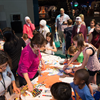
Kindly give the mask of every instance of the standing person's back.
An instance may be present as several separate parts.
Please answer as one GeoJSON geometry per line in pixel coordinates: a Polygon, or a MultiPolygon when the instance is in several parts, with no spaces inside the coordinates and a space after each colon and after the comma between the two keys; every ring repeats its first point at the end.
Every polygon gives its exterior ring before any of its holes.
{"type": "MultiPolygon", "coordinates": [[[[68,23],[68,27],[64,29],[64,34],[66,47],[66,54],[68,49],[71,45],[71,39],[73,27],[72,24],[73,22],[70,18],[67,23],[68,23]]],[[[67,57],[68,57],[67,53],[66,56],[67,57]]]]}
{"type": "Polygon", "coordinates": [[[15,34],[11,28],[5,28],[3,31],[3,36],[5,40],[4,49],[5,53],[6,51],[7,53],[10,57],[12,61],[12,71],[14,75],[15,77],[16,75],[16,71],[18,67],[19,59],[20,59],[21,51],[22,47],[25,47],[25,43],[22,38],[18,38],[15,34]]]}

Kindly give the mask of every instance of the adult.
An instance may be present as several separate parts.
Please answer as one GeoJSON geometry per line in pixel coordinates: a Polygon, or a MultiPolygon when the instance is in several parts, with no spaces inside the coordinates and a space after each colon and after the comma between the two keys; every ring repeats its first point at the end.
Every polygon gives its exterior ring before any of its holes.
{"type": "Polygon", "coordinates": [[[73,29],[71,39],[71,43],[73,43],[73,37],[78,34],[80,33],[84,34],[83,35],[86,42],[86,37],[87,33],[86,26],[85,27],[82,23],[81,25],[82,20],[79,16],[75,18],[77,19],[74,21],[76,21],[76,25],[73,26],[73,29]]]}
{"type": "Polygon", "coordinates": [[[64,30],[67,26],[67,20],[71,19],[70,18],[67,14],[64,13],[64,9],[62,7],[60,10],[60,14],[56,17],[55,26],[55,32],[58,32],[58,35],[61,43],[62,43],[64,38],[63,34],[64,30]]]}
{"type": "Polygon", "coordinates": [[[84,38],[82,34],[77,34],[73,39],[73,41],[75,45],[76,48],[77,46],[78,51],[73,58],[69,61],[67,65],[64,66],[64,70],[66,70],[65,72],[69,73],[75,71],[79,69],[84,69],[85,67],[86,66],[90,75],[89,82],[92,82],[96,84],[95,74],[98,73],[96,72],[100,70],[100,64],[98,60],[96,52],[96,48],[92,45],[88,43],[87,44],[84,40],[84,38]],[[71,69],[69,70],[67,70],[66,69],[69,65],[70,64],[75,60],[76,60],[79,55],[82,51],[83,52],[84,58],[82,65],[80,67],[71,69]]]}
{"type": "Polygon", "coordinates": [[[6,91],[12,82],[13,90],[14,92],[19,93],[20,93],[20,91],[17,87],[15,83],[15,79],[13,74],[10,69],[8,62],[8,58],[5,52],[0,50],[0,100],[6,100],[5,97],[5,93],[8,91],[6,91]]]}
{"type": "Polygon", "coordinates": [[[41,54],[39,48],[40,50],[40,47],[44,46],[45,40],[44,36],[42,34],[38,33],[37,34],[36,33],[32,39],[31,38],[31,43],[29,44],[22,50],[20,59],[18,67],[18,68],[17,72],[18,70],[19,80],[20,86],[28,84],[28,89],[31,91],[33,91],[33,86],[31,82],[31,80],[32,80],[38,76],[39,61],[40,63],[40,60],[43,66],[44,64],[44,63],[42,59],[41,54]]]}
{"type": "Polygon", "coordinates": [[[96,48],[99,48],[100,44],[100,23],[98,22],[95,27],[94,31],[90,34],[89,41],[89,43],[93,44],[96,48]]]}
{"type": "Polygon", "coordinates": [[[90,34],[88,42],[94,45],[98,50],[97,58],[98,56],[99,58],[100,50],[100,22],[98,22],[95,27],[94,31],[90,34]]]}
{"type": "Polygon", "coordinates": [[[68,51],[68,49],[71,45],[71,37],[73,28],[72,23],[73,25],[73,21],[70,19],[66,22],[68,23],[68,27],[64,29],[64,35],[66,48],[66,56],[68,59],[67,49],[68,51]]]}
{"type": "Polygon", "coordinates": [[[39,32],[43,34],[43,35],[46,40],[46,34],[51,31],[49,29],[46,25],[46,21],[42,19],[40,22],[40,27],[39,32]]]}
{"type": "Polygon", "coordinates": [[[22,47],[25,47],[26,46],[24,40],[23,39],[16,36],[14,32],[11,28],[7,28],[3,29],[3,35],[5,42],[3,48],[4,46],[4,50],[8,55],[10,57],[12,61],[12,69],[11,69],[16,79],[16,73],[18,66],[19,61],[21,53],[22,47]]]}
{"type": "Polygon", "coordinates": [[[26,16],[25,19],[26,24],[24,24],[23,29],[23,34],[27,34],[29,36],[27,37],[31,39],[33,36],[33,32],[35,29],[35,28],[34,24],[33,24],[28,16],[26,16]]]}
{"type": "Polygon", "coordinates": [[[72,10],[72,15],[71,13],[70,17],[73,21],[73,24],[75,22],[76,14],[75,10],[73,8],[72,10]]]}
{"type": "Polygon", "coordinates": [[[78,16],[81,17],[82,21],[81,24],[85,25],[86,26],[85,22],[84,21],[84,16],[85,15],[81,14],[78,16]]]}

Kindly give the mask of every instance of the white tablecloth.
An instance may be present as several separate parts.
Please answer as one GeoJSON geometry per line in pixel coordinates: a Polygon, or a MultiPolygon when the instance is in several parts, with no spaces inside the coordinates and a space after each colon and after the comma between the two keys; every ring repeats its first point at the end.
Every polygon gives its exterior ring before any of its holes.
{"type": "MultiPolygon", "coordinates": [[[[59,62],[63,62],[65,60],[60,58],[62,57],[54,56],[55,55],[50,55],[42,53],[41,53],[42,57],[45,62],[45,64],[51,64],[51,66],[54,65],[52,66],[59,67],[61,70],[63,67],[63,65],[60,65],[59,62]]],[[[51,98],[52,97],[41,96],[44,95],[51,95],[51,93],[49,92],[50,93],[45,93],[45,90],[49,90],[50,91],[50,89],[45,87],[46,86],[42,86],[38,88],[41,89],[42,89],[42,93],[38,96],[34,98],[29,96],[24,97],[22,96],[21,95],[22,99],[23,100],[50,100],[51,98]]],[[[61,82],[65,82],[69,83],[73,82],[73,77],[66,77],[64,78],[59,78],[59,80],[63,81],[61,82]]],[[[59,71],[57,70],[49,69],[44,70],[46,71],[42,71],[42,73],[45,72],[49,72],[50,74],[48,75],[54,75],[59,73],[59,71]]],[[[36,84],[38,80],[38,77],[36,78],[31,82],[34,84],[36,84]]]]}

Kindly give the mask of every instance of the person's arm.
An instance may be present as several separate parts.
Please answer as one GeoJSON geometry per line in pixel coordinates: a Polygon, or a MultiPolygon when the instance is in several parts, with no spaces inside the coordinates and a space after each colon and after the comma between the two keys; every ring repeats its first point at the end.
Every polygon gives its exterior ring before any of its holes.
{"type": "Polygon", "coordinates": [[[28,89],[29,91],[33,91],[33,86],[29,78],[28,73],[23,73],[23,77],[24,77],[28,85],[28,89]]]}
{"type": "Polygon", "coordinates": [[[27,34],[27,30],[26,32],[27,28],[25,24],[23,26],[23,34],[27,34]]]}
{"type": "Polygon", "coordinates": [[[71,44],[73,44],[73,39],[75,32],[75,26],[73,26],[73,28],[71,38],[71,44]]]}
{"type": "Polygon", "coordinates": [[[89,88],[87,86],[87,90],[84,92],[85,96],[85,100],[95,100],[91,94],[89,88]]]}
{"type": "Polygon", "coordinates": [[[89,36],[88,43],[91,43],[93,37],[92,32],[89,36]]]}
{"type": "Polygon", "coordinates": [[[20,73],[22,73],[22,74],[26,81],[27,82],[29,91],[32,91],[33,90],[32,86],[33,86],[29,78],[28,74],[28,70],[30,67],[32,63],[32,62],[29,55],[29,51],[25,51],[24,53],[23,51],[23,56],[22,61],[23,62],[19,63],[19,67],[21,64],[20,73]]]}
{"type": "Polygon", "coordinates": [[[31,23],[30,24],[31,30],[34,31],[35,29],[35,25],[31,23]]]}
{"type": "Polygon", "coordinates": [[[68,63],[68,64],[63,67],[63,70],[65,70],[71,63],[77,59],[81,52],[79,51],[75,54],[74,58],[73,56],[72,58],[68,63]]]}
{"type": "Polygon", "coordinates": [[[13,92],[20,94],[21,94],[19,87],[18,89],[14,80],[13,82],[12,80],[13,92]]]}
{"type": "Polygon", "coordinates": [[[88,61],[89,57],[93,52],[91,49],[87,49],[85,52],[84,59],[82,65],[82,66],[75,68],[73,68],[69,70],[64,71],[67,73],[70,73],[74,71],[76,71],[80,69],[84,69],[88,61]]]}
{"type": "Polygon", "coordinates": [[[97,52],[97,56],[99,59],[100,49],[100,45],[97,52]]]}
{"type": "Polygon", "coordinates": [[[55,25],[55,32],[57,32],[57,18],[56,16],[55,25]]]}
{"type": "Polygon", "coordinates": [[[54,52],[57,52],[57,49],[54,43],[53,44],[53,48],[55,49],[47,48],[45,49],[50,50],[54,52]]]}
{"type": "Polygon", "coordinates": [[[20,95],[20,91],[19,87],[18,89],[16,85],[14,76],[9,66],[9,64],[6,69],[7,71],[8,73],[9,71],[9,74],[11,77],[12,84],[13,88],[13,90],[15,93],[19,93],[20,95]],[[10,75],[10,74],[11,74],[12,75],[10,75]]]}
{"type": "Polygon", "coordinates": [[[84,40],[87,41],[87,37],[86,39],[87,35],[87,30],[85,25],[84,34],[84,40]]]}

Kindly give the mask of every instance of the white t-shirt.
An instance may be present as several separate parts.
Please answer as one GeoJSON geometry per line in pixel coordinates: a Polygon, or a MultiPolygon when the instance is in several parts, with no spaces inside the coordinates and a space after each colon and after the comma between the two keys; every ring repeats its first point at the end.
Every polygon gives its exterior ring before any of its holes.
{"type": "MultiPolygon", "coordinates": [[[[15,79],[10,69],[9,65],[8,65],[5,72],[2,73],[4,79],[6,88],[7,89],[9,85],[10,85],[12,81],[15,81],[15,79]],[[7,73],[8,71],[11,75],[11,79],[8,75],[7,77],[7,73]]],[[[5,91],[4,86],[3,85],[4,84],[3,79],[1,81],[0,79],[1,83],[0,81],[0,96],[3,95],[4,95],[5,91]],[[3,82],[3,84],[2,83],[1,82],[3,82]]]]}
{"type": "MultiPolygon", "coordinates": [[[[50,50],[46,50],[45,53],[53,55],[54,53],[54,52],[50,50]]],[[[50,46],[50,42],[48,42],[45,47],[53,49],[53,46],[50,46]]],[[[54,45],[55,45],[54,41],[53,44],[54,45]]]]}

